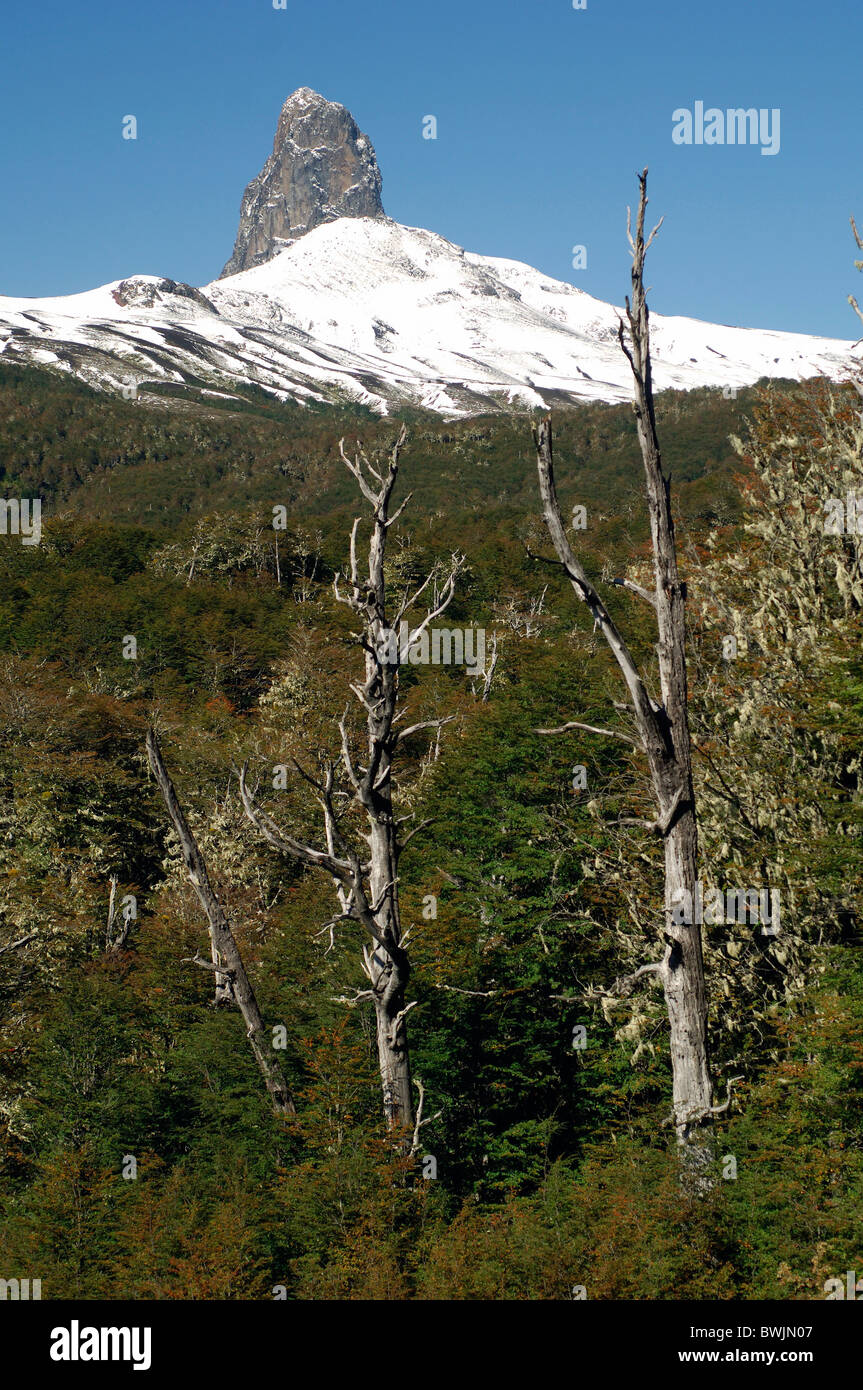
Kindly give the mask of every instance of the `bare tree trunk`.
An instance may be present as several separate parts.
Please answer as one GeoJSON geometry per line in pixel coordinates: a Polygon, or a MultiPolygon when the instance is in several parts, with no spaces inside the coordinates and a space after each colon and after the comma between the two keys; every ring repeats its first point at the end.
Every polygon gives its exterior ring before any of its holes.
{"type": "Polygon", "coordinates": [[[393,449],[387,472],[378,472],[361,451],[352,461],[341,446],[342,457],[373,512],[367,575],[360,575],[357,551],[358,518],[351,531],[349,591],[341,593],[336,575],[334,595],[360,618],[361,631],[357,636],[364,653],[364,684],[351,687],[364,713],[366,730],[365,766],[354,759],[344,715],[340,721],[342,774],[349,800],[365,814],[368,857],[362,859],[350,842],[334,805],[335,765],[331,762],[323,781],[297,769],[315,789],[323,813],[327,850],[302,844],[280,830],[256,803],[246,784],[246,768],[241,772],[240,789],[247,815],[266,839],[283,853],[327,871],[334,881],[342,911],[329,926],[348,919],[361,922],[371,939],[363,948],[363,969],[370,986],[344,1001],[352,1005],[371,1000],[375,1008],[377,1048],[386,1127],[400,1134],[408,1151],[414,1122],[406,1016],[414,1005],[405,1001],[411,964],[400,920],[398,884],[399,859],[406,844],[423,826],[419,824],[402,840],[393,808],[393,758],[401,740],[424,729],[439,729],[446,720],[425,720],[405,728],[398,727],[398,671],[401,658],[451,602],[462,559],[456,556],[437,600],[400,647],[399,632],[402,620],[434,578],[434,571],[412,596],[405,598],[392,618],[388,615],[384,565],[387,535],[409,498],[390,517],[389,506],[407,433],[403,428],[393,449]]]}
{"type": "Polygon", "coordinates": [[[632,301],[626,300],[631,349],[627,349],[622,322],[618,338],[632,368],[635,396],[634,407],[645,474],[651,531],[658,633],[660,686],[671,756],[671,777],[664,777],[659,767],[651,769],[665,835],[665,906],[668,943],[664,983],[669,1014],[674,1085],[674,1110],[679,1135],[688,1140],[691,1127],[712,1113],[712,1090],[707,1047],[707,1007],[700,923],[674,925],[674,911],[686,897],[694,905],[697,898],[697,822],[693,787],[687,689],[685,586],[679,580],[669,482],[664,476],[655,418],[649,336],[649,314],[643,280],[645,254],[662,221],[645,241],[644,222],[647,203],[647,169],[639,177],[640,197],[634,241],[628,228],[632,257],[632,301]]]}
{"type": "Polygon", "coordinates": [[[665,908],[667,945],[662,976],[670,1027],[670,1046],[673,1082],[673,1107],[678,1136],[682,1141],[692,1142],[695,1132],[712,1114],[712,1089],[707,1044],[707,1005],[700,924],[673,925],[672,919],[675,906],[679,907],[684,893],[690,894],[689,902],[696,902],[697,864],[696,819],[693,811],[687,809],[665,839],[665,908]]]}
{"type": "Polygon", "coordinates": [[[275,1113],[280,1115],[295,1114],[296,1108],[263,1021],[252,984],[249,979],[226,913],[211,886],[205,861],[189,826],[164,763],[155,733],[151,728],[147,735],[146,745],[149,763],[162,793],[171,820],[178,837],[189,877],[206,915],[211,941],[211,962],[195,956],[194,963],[215,972],[217,982],[216,1003],[235,1001],[246,1024],[249,1043],[270,1095],[275,1113]]]}
{"type": "MultiPolygon", "coordinates": [[[[402,942],[397,885],[399,849],[392,807],[391,772],[388,755],[384,754],[379,780],[382,784],[377,791],[369,787],[368,803],[370,826],[370,866],[369,883],[371,902],[381,905],[377,915],[380,939],[387,945],[374,944],[364,952],[364,965],[370,984],[375,1008],[378,1056],[381,1076],[384,1114],[388,1129],[399,1129],[413,1124],[410,1065],[406,1021],[405,993],[410,976],[410,961],[402,942]]],[[[395,710],[395,693],[393,689],[391,707],[395,710]]],[[[382,728],[375,731],[374,738],[384,733],[382,728]]]]}
{"type": "MultiPolygon", "coordinates": [[[[635,239],[628,228],[633,257],[631,302],[626,299],[630,346],[621,321],[618,337],[633,371],[638,436],[643,459],[651,530],[654,576],[654,593],[628,583],[624,585],[654,606],[657,624],[661,705],[652,700],[621,635],[573,553],[563,523],[555,490],[550,419],[542,422],[536,432],[539,479],[546,522],[559,559],[579,599],[587,603],[620,668],[629,691],[640,746],[646,754],[658,815],[646,828],[664,839],[665,877],[665,951],[663,959],[636,973],[656,972],[663,982],[670,1027],[674,1119],[679,1141],[688,1146],[697,1166],[706,1153],[695,1139],[696,1131],[714,1114],[707,1044],[707,1009],[700,924],[679,920],[687,914],[680,909],[697,901],[697,824],[693,789],[687,703],[687,676],[685,642],[685,586],[679,580],[668,480],[664,477],[655,421],[649,343],[649,319],[643,283],[644,258],[661,222],[645,241],[646,169],[640,177],[640,198],[635,239]]],[[[571,721],[565,727],[612,735],[616,733],[571,721]]],[[[621,733],[627,743],[636,741],[621,733]]]]}

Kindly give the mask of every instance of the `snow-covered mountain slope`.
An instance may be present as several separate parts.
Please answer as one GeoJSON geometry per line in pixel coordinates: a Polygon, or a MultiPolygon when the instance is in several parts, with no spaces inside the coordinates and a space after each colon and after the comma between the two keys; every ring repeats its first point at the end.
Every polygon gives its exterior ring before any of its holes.
{"type": "MultiPolygon", "coordinates": [[[[449,415],[570,400],[622,400],[631,397],[629,369],[616,337],[619,311],[569,284],[550,279],[525,264],[467,253],[438,235],[378,218],[343,218],[315,228],[263,264],[195,290],[157,276],[137,276],[81,294],[51,299],[0,299],[0,353],[3,359],[55,365],[105,389],[146,392],[147,383],[183,383],[228,394],[250,382],[283,399],[360,402],[384,413],[412,403],[449,415]]],[[[844,376],[859,355],[848,341],[721,326],[686,318],[651,316],[656,388],[705,386],[738,387],[764,377],[844,376]]]]}

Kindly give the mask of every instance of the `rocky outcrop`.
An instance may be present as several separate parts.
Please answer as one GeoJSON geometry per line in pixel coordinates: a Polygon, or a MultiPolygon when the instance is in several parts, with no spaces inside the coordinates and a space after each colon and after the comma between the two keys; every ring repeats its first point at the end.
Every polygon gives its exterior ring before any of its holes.
{"type": "Polygon", "coordinates": [[[218,310],[206,296],[199,290],[182,282],[176,282],[167,278],[145,277],[132,277],[122,281],[111,291],[112,297],[121,307],[153,308],[162,303],[166,297],[172,296],[190,300],[199,306],[214,314],[218,314],[218,310]]]}
{"type": "Polygon", "coordinates": [[[264,262],[317,225],[345,217],[383,217],[380,174],[374,148],[345,107],[330,101],[308,88],[301,88],[288,98],[281,111],[271,156],[258,176],[247,187],[242,200],[240,222],[233,254],[221,273],[221,279],[264,262]]]}

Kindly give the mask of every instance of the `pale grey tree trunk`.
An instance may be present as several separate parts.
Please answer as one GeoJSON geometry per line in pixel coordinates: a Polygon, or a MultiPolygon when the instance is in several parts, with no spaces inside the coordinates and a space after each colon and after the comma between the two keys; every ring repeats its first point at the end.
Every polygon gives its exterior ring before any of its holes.
{"type": "Polygon", "coordinates": [[[646,169],[640,177],[640,198],[635,237],[628,226],[632,256],[632,302],[627,298],[629,343],[621,321],[618,338],[632,368],[638,433],[644,468],[651,530],[654,583],[653,592],[624,580],[624,586],[652,605],[656,616],[661,703],[654,703],[621,635],[570,546],[556,496],[550,418],[540,423],[536,433],[539,480],[545,519],[559,559],[579,599],[587,603],[620,668],[631,698],[631,711],[640,737],[570,721],[564,727],[618,736],[644,750],[648,764],[658,817],[645,828],[664,839],[665,952],[661,960],[642,967],[631,979],[652,972],[662,980],[669,1019],[674,1121],[679,1141],[688,1147],[688,1161],[699,1169],[710,1152],[697,1136],[714,1113],[707,1041],[707,1007],[700,924],[676,921],[684,904],[696,902],[698,848],[687,703],[685,587],[679,579],[668,481],[664,476],[656,428],[651,375],[648,312],[643,282],[644,257],[658,226],[645,241],[646,169]]]}
{"type": "Polygon", "coordinates": [[[216,978],[216,1003],[236,1003],[246,1025],[248,1041],[269,1093],[275,1113],[281,1115],[296,1114],[296,1109],[285,1078],[274,1051],[272,1035],[266,1030],[253,987],[247,973],[227,915],[211,885],[205,860],[189,826],[163,759],[156,735],[152,729],[147,734],[146,746],[149,762],[161,792],[178,838],[189,878],[207,918],[211,944],[211,961],[195,956],[194,963],[212,971],[216,978]]]}
{"type": "MultiPolygon", "coordinates": [[[[359,617],[361,631],[355,635],[364,653],[364,683],[351,686],[365,718],[365,747],[361,756],[352,749],[346,714],[339,722],[341,788],[365,821],[361,852],[354,848],[344,814],[336,809],[336,764],[331,761],[322,780],[296,769],[315,789],[323,814],[327,850],[296,841],[268,817],[247,787],[247,768],[241,772],[240,789],[245,811],[260,833],[282,853],[328,872],[334,882],[342,912],[328,926],[344,920],[360,921],[370,938],[363,948],[362,967],[369,986],[344,1001],[352,1006],[371,1001],[375,1011],[377,1048],[385,1122],[407,1152],[415,1145],[419,1117],[413,1116],[412,1082],[406,1018],[415,1003],[405,1001],[411,965],[400,919],[398,877],[400,854],[422,823],[402,839],[393,804],[393,759],[400,742],[421,730],[438,729],[448,720],[424,720],[403,728],[398,722],[406,711],[398,708],[398,669],[405,652],[399,641],[400,624],[435,577],[434,571],[412,596],[405,596],[394,614],[389,614],[384,566],[388,533],[409,499],[390,516],[390,503],[407,431],[402,429],[385,471],[379,472],[361,451],[351,460],[340,446],[342,457],[372,511],[367,573],[361,575],[357,551],[358,517],[350,537],[350,572],[344,594],[335,578],[335,597],[359,617]]],[[[451,601],[462,559],[453,555],[452,566],[435,601],[415,627],[409,625],[406,648],[419,639],[451,601]]]]}
{"type": "Polygon", "coordinates": [[[381,1075],[384,1115],[390,1129],[410,1126],[413,1121],[410,1065],[406,1021],[406,990],[410,975],[409,957],[402,943],[397,886],[399,849],[392,807],[390,759],[384,753],[378,787],[369,797],[370,897],[373,904],[380,904],[377,914],[381,944],[373,942],[365,951],[364,961],[375,1008],[378,1057],[381,1075]]]}
{"type": "Polygon", "coordinates": [[[686,810],[667,836],[665,842],[665,900],[667,945],[661,975],[664,988],[670,1028],[670,1048],[673,1084],[673,1109],[679,1137],[688,1142],[712,1112],[712,1089],[707,1044],[707,1004],[703,965],[701,932],[699,924],[677,925],[672,924],[672,911],[686,891],[695,902],[697,873],[696,820],[692,811],[686,810]]]}

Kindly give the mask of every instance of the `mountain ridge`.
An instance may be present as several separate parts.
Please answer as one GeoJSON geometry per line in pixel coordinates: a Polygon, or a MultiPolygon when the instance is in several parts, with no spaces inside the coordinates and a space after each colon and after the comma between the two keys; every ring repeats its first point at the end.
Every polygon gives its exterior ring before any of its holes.
{"type": "MultiPolygon", "coordinates": [[[[156,383],[231,394],[253,385],[284,401],[357,404],[382,415],[414,406],[451,417],[597,400],[612,402],[631,399],[631,376],[617,337],[622,310],[520,262],[472,253],[434,232],[405,226],[385,216],[375,150],[346,108],[302,87],[282,107],[271,154],[260,174],[247,185],[233,254],[218,278],[199,288],[158,275],[132,275],[82,293],[52,298],[0,298],[0,356],[72,373],[102,389],[137,397],[156,383]]],[[[706,323],[690,317],[651,315],[654,380],[657,389],[715,386],[731,393],[764,377],[845,377],[860,360],[851,341],[706,323]]]]}
{"type": "MultiPolygon", "coordinates": [[[[617,401],[630,398],[628,367],[617,341],[619,309],[519,262],[470,253],[434,233],[382,219],[339,219],[316,227],[260,265],[197,288],[154,275],[131,276],[76,295],[39,299],[0,298],[0,353],[8,359],[55,366],[105,389],[136,395],[151,382],[183,384],[230,392],[251,383],[284,400],[359,403],[383,415],[412,404],[450,416],[591,400],[617,401]]],[[[731,392],[764,377],[845,376],[859,359],[850,341],[710,324],[686,317],[651,315],[656,388],[716,386],[731,392]]]]}

